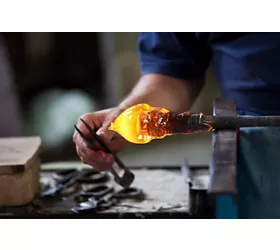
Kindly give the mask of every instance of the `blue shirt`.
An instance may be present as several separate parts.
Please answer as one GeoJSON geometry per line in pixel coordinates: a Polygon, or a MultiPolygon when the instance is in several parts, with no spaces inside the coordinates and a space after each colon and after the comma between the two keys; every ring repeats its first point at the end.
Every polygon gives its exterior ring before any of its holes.
{"type": "Polygon", "coordinates": [[[229,98],[234,98],[237,102],[238,114],[265,115],[280,115],[280,33],[170,33],[166,33],[141,33],[139,37],[139,42],[138,47],[142,74],[157,73],[187,80],[196,79],[203,76],[211,62],[212,64],[216,79],[218,82],[224,97],[229,98]]]}

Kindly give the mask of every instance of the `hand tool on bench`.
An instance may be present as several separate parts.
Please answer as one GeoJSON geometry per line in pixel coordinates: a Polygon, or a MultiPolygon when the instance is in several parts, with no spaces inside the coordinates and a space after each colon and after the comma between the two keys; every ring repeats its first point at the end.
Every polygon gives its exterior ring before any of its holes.
{"type": "Polygon", "coordinates": [[[110,184],[106,184],[104,183],[93,187],[87,188],[76,194],[73,198],[76,202],[81,203],[86,201],[90,198],[94,197],[95,199],[99,199],[105,195],[109,193],[113,192],[114,188],[110,184]]]}
{"type": "Polygon", "coordinates": [[[82,169],[75,172],[74,172],[70,174],[63,179],[60,179],[55,186],[52,187],[41,193],[41,197],[44,198],[52,197],[60,193],[68,188],[72,186],[83,176],[87,173],[88,169],[82,169]]]}
{"type": "Polygon", "coordinates": [[[61,193],[71,187],[77,183],[90,184],[102,183],[108,181],[109,179],[107,173],[103,172],[95,172],[90,169],[77,169],[73,170],[65,170],[59,171],[53,175],[55,176],[56,184],[52,187],[48,189],[41,194],[41,197],[45,198],[54,196],[61,193]]]}
{"type": "Polygon", "coordinates": [[[96,150],[96,148],[94,144],[94,140],[98,142],[104,149],[106,152],[112,154],[118,166],[118,169],[113,168],[116,166],[112,166],[112,167],[109,171],[113,174],[115,182],[117,183],[124,188],[129,188],[132,183],[134,180],[134,175],[124,164],[116,154],[111,151],[108,147],[96,133],[83,119],[80,119],[83,123],[89,132],[91,136],[91,138],[86,136],[75,126],[76,130],[91,149],[96,150]],[[123,175],[121,177],[120,172],[124,171],[123,175]]]}
{"type": "MultiPolygon", "coordinates": [[[[107,172],[96,172],[90,169],[87,169],[81,177],[77,179],[77,182],[86,183],[90,184],[91,183],[97,183],[104,182],[109,180],[109,177],[107,172]]],[[[80,171],[76,169],[73,169],[69,170],[61,170],[57,171],[53,174],[53,178],[55,179],[57,183],[64,183],[65,181],[73,176],[77,175],[79,172],[80,171]]]]}
{"type": "Polygon", "coordinates": [[[100,210],[107,209],[117,204],[119,201],[127,199],[138,200],[143,200],[145,197],[143,190],[133,187],[126,188],[121,190],[117,191],[115,189],[108,185],[102,185],[104,186],[96,187],[96,191],[92,190],[92,194],[91,195],[86,202],[82,202],[80,203],[76,206],[71,209],[72,212],[77,213],[88,213],[95,212],[100,210]],[[100,188],[100,190],[97,189],[100,188]]]}

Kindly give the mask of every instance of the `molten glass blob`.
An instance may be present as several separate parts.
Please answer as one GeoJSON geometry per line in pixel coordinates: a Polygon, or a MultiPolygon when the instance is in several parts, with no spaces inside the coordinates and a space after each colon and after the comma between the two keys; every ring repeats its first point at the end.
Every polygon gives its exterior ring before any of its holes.
{"type": "Polygon", "coordinates": [[[149,143],[152,139],[161,139],[169,135],[181,133],[188,134],[212,129],[207,125],[199,125],[198,122],[202,114],[196,114],[194,115],[188,112],[180,113],[170,112],[166,109],[158,107],[152,107],[147,104],[139,104],[129,108],[120,114],[111,125],[109,129],[114,131],[121,135],[123,138],[132,143],[141,144],[149,143]],[[195,118],[196,126],[192,128],[188,127],[190,123],[190,117],[195,118]]]}

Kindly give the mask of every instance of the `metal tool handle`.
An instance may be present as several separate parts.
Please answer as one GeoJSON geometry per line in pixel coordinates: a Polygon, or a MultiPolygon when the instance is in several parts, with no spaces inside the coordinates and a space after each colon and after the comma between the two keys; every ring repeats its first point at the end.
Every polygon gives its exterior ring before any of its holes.
{"type": "Polygon", "coordinates": [[[101,145],[104,149],[104,151],[113,155],[115,161],[120,169],[124,170],[124,172],[123,176],[120,176],[118,172],[114,169],[114,165],[109,171],[114,177],[115,182],[122,186],[123,188],[127,188],[131,185],[134,180],[135,177],[133,173],[128,169],[117,155],[113,153],[103,141],[94,133],[95,137],[95,138],[101,145]]]}
{"type": "MultiPolygon", "coordinates": [[[[86,127],[95,140],[104,148],[104,151],[113,155],[115,161],[120,169],[124,170],[124,172],[123,176],[120,176],[113,166],[109,171],[114,177],[115,182],[122,186],[122,187],[127,188],[131,185],[134,180],[135,177],[133,173],[127,168],[116,154],[112,152],[91,127],[82,119],[80,119],[86,127]]],[[[88,145],[90,147],[94,150],[95,150],[95,146],[94,145],[89,139],[85,137],[83,133],[75,126],[76,130],[85,141],[88,145]]]]}
{"type": "Polygon", "coordinates": [[[121,177],[115,169],[114,170],[114,165],[109,171],[111,172],[114,177],[115,182],[122,186],[124,188],[128,188],[133,182],[135,177],[133,173],[132,172],[128,170],[124,170],[124,172],[122,176],[121,177]]]}

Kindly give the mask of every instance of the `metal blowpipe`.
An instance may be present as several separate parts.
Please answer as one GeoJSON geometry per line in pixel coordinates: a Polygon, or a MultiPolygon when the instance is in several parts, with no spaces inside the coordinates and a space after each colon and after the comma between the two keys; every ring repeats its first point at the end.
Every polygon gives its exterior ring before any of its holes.
{"type": "Polygon", "coordinates": [[[280,116],[254,116],[250,117],[238,116],[210,116],[202,115],[198,118],[198,122],[197,124],[201,125],[206,124],[212,127],[212,129],[232,129],[244,127],[275,127],[280,126],[280,116]]]}
{"type": "Polygon", "coordinates": [[[163,108],[152,107],[147,104],[139,104],[131,107],[120,114],[111,124],[109,129],[116,132],[129,142],[139,144],[149,143],[152,139],[162,139],[167,136],[178,134],[188,134],[224,129],[235,129],[243,127],[280,127],[280,116],[225,116],[205,115],[201,113],[197,113],[185,112],[181,113],[177,112],[173,112],[163,108]]]}

